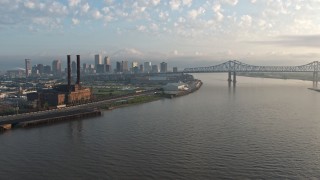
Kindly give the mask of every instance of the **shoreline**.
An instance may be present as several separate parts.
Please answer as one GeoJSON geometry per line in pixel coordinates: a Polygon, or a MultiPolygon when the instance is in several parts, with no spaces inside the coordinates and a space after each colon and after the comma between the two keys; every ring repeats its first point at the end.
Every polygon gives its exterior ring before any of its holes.
{"type": "MultiPolygon", "coordinates": [[[[34,117],[34,113],[22,114],[19,115],[23,117],[14,118],[11,120],[4,119],[1,121],[0,119],[0,132],[5,132],[5,131],[17,128],[34,127],[41,125],[49,125],[55,123],[68,121],[73,120],[86,119],[91,117],[100,116],[102,115],[101,110],[106,111],[141,104],[147,103],[160,100],[168,97],[165,93],[158,94],[146,94],[138,96],[129,96],[131,97],[123,96],[125,97],[106,101],[107,102],[101,101],[91,107],[93,110],[85,113],[81,110],[86,107],[82,107],[87,105],[89,109],[90,104],[85,104],[81,105],[82,109],[80,108],[76,106],[72,106],[64,109],[56,109],[48,111],[39,112],[35,113],[36,115],[34,117]],[[69,110],[75,108],[79,108],[74,111],[70,113],[69,110]]],[[[190,90],[184,91],[179,93],[174,96],[169,96],[170,98],[184,96],[194,92],[198,90],[203,84],[201,80],[195,80],[187,84],[191,85],[190,90]]],[[[15,116],[10,115],[1,118],[11,117],[15,116]]]]}

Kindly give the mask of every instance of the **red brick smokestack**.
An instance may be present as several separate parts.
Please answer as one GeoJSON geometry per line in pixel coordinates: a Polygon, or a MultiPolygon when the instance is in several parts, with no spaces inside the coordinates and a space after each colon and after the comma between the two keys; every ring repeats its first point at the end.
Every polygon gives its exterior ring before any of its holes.
{"type": "Polygon", "coordinates": [[[67,55],[67,76],[68,84],[67,89],[69,93],[71,89],[71,56],[69,55],[67,55]]]}
{"type": "Polygon", "coordinates": [[[76,84],[80,85],[80,55],[77,55],[77,79],[76,84]]]}

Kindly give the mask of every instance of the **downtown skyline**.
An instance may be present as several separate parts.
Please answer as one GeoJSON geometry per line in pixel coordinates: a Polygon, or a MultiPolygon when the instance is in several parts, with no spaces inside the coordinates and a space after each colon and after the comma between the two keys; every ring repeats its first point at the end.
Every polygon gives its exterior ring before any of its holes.
{"type": "Polygon", "coordinates": [[[300,0],[286,1],[272,0],[262,1],[250,0],[244,1],[232,0],[200,1],[190,0],[150,0],[126,1],[106,0],[102,1],[70,0],[57,1],[51,0],[46,1],[38,0],[0,0],[1,19],[0,24],[1,38],[0,60],[4,62],[13,60],[22,62],[26,58],[39,62],[43,60],[51,61],[55,59],[65,60],[65,54],[81,54],[84,60],[93,61],[93,55],[98,53],[104,56],[109,56],[113,61],[126,60],[155,61],[160,62],[165,60],[172,64],[184,65],[184,67],[202,65],[212,65],[226,60],[235,59],[254,64],[259,64],[299,65],[319,59],[320,55],[317,51],[320,44],[319,25],[319,17],[320,1],[312,0],[304,2],[300,0]]]}

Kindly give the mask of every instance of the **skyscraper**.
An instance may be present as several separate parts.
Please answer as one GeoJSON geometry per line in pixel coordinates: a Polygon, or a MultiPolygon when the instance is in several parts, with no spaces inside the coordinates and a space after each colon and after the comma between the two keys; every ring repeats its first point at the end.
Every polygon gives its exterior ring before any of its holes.
{"type": "Polygon", "coordinates": [[[128,72],[129,71],[128,66],[128,61],[122,61],[121,66],[121,72],[128,72]]]}
{"type": "Polygon", "coordinates": [[[27,77],[31,75],[31,69],[32,71],[31,67],[32,69],[31,64],[31,60],[29,59],[25,59],[25,63],[26,77],[27,77]]]}
{"type": "Polygon", "coordinates": [[[107,65],[111,65],[110,58],[111,57],[106,56],[104,59],[104,64],[107,65]]]}
{"type": "Polygon", "coordinates": [[[102,64],[102,61],[101,56],[102,55],[98,54],[94,56],[95,58],[95,65],[96,69],[98,64],[102,64]]]}
{"type": "Polygon", "coordinates": [[[151,72],[151,62],[144,62],[144,72],[147,73],[151,72]]]}
{"type": "Polygon", "coordinates": [[[71,68],[72,74],[76,74],[77,72],[77,65],[75,61],[72,61],[71,66],[71,68]]]}
{"type": "Polygon", "coordinates": [[[167,63],[166,62],[162,62],[161,64],[160,62],[160,72],[162,73],[166,73],[167,71],[167,63]]]}
{"type": "Polygon", "coordinates": [[[158,73],[158,65],[152,65],[152,73],[158,73]]]}
{"type": "Polygon", "coordinates": [[[53,75],[58,76],[62,75],[61,74],[61,61],[59,60],[54,60],[52,63],[52,69],[53,75]]]}

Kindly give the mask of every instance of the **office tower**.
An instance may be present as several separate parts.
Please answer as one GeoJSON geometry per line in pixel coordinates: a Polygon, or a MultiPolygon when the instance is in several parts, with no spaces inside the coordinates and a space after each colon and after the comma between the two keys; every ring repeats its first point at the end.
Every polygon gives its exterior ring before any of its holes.
{"type": "Polygon", "coordinates": [[[151,72],[151,62],[144,62],[144,72],[147,73],[151,72]]]}
{"type": "Polygon", "coordinates": [[[106,69],[105,71],[106,65],[104,64],[98,64],[96,68],[96,73],[101,73],[99,74],[105,73],[106,69]]]}
{"type": "Polygon", "coordinates": [[[167,63],[166,62],[162,62],[161,64],[160,62],[160,72],[162,73],[166,73],[167,71],[167,63]]]}
{"type": "Polygon", "coordinates": [[[40,75],[44,73],[44,65],[42,64],[37,64],[37,68],[39,72],[40,75]]]}
{"type": "Polygon", "coordinates": [[[154,73],[158,73],[158,65],[152,65],[152,69],[151,72],[154,73]]]}
{"type": "Polygon", "coordinates": [[[46,74],[51,74],[51,66],[49,65],[45,65],[43,68],[43,73],[46,74]]]}
{"type": "Polygon", "coordinates": [[[105,64],[105,71],[108,73],[112,72],[111,71],[111,65],[105,64]]]}
{"type": "Polygon", "coordinates": [[[29,59],[25,59],[25,67],[26,73],[25,71],[26,75],[25,73],[26,77],[27,77],[31,75],[31,69],[32,71],[31,67],[32,69],[31,64],[31,60],[29,59]]]}
{"type": "Polygon", "coordinates": [[[173,67],[173,72],[175,72],[173,73],[178,72],[178,68],[177,67],[173,67]]]}
{"type": "Polygon", "coordinates": [[[102,61],[101,56],[102,55],[98,54],[94,56],[95,58],[95,65],[96,69],[98,64],[102,64],[102,61]]]}
{"type": "Polygon", "coordinates": [[[53,75],[58,76],[62,75],[61,74],[61,61],[59,60],[54,60],[52,63],[52,71],[53,75]]]}
{"type": "Polygon", "coordinates": [[[128,66],[128,61],[122,61],[121,64],[121,72],[128,72],[129,71],[128,66]]]}
{"type": "Polygon", "coordinates": [[[131,65],[132,68],[137,67],[138,67],[138,62],[134,61],[132,63],[132,67],[131,65]]]}
{"type": "Polygon", "coordinates": [[[77,65],[75,61],[72,61],[71,66],[71,70],[72,74],[76,74],[77,72],[77,65]]]}
{"type": "Polygon", "coordinates": [[[104,64],[107,65],[111,65],[110,58],[111,57],[106,56],[104,59],[104,64]]]}
{"type": "Polygon", "coordinates": [[[121,72],[121,62],[116,62],[116,72],[121,72]]]}
{"type": "Polygon", "coordinates": [[[144,72],[144,68],[142,64],[141,64],[139,69],[140,73],[143,73],[144,72]]]}

